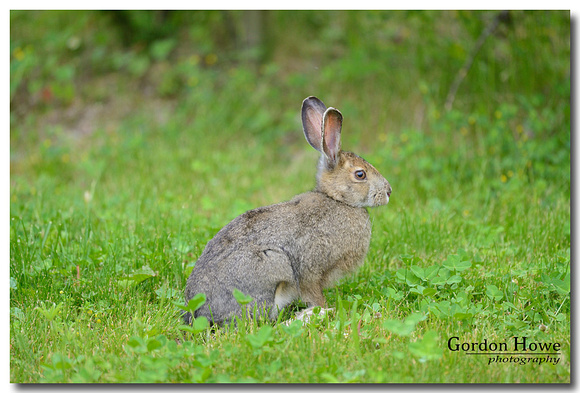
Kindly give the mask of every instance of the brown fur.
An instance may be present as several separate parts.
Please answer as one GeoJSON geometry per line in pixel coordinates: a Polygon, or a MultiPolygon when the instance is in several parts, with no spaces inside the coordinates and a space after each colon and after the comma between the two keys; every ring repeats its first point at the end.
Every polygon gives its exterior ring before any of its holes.
{"type": "MultiPolygon", "coordinates": [[[[305,136],[310,145],[321,153],[315,190],[296,196],[290,201],[255,209],[242,214],[220,230],[206,246],[187,281],[185,296],[186,303],[198,293],[205,293],[207,301],[194,315],[208,317],[215,323],[223,323],[242,312],[232,293],[235,288],[254,298],[251,306],[271,319],[276,318],[280,310],[299,297],[310,306],[327,306],[322,290],[362,264],[368,250],[371,236],[371,225],[366,208],[387,204],[391,193],[391,186],[373,166],[357,155],[341,151],[340,143],[342,116],[338,110],[326,107],[314,96],[303,101],[302,118],[305,136]]],[[[191,323],[191,315],[184,315],[186,323],[191,323]]]]}

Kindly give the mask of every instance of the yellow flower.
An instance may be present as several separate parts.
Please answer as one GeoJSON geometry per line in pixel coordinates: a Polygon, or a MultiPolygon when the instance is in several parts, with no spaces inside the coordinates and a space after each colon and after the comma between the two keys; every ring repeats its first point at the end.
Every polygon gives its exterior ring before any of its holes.
{"type": "Polygon", "coordinates": [[[503,174],[501,176],[501,181],[502,183],[506,183],[507,181],[507,176],[503,174]]]}
{"type": "Polygon", "coordinates": [[[502,112],[498,110],[495,111],[495,116],[497,119],[501,119],[502,115],[502,112]]]}
{"type": "Polygon", "coordinates": [[[24,58],[25,54],[23,50],[19,47],[14,50],[13,54],[16,59],[16,60],[20,61],[24,58]]]}
{"type": "Polygon", "coordinates": [[[212,66],[213,65],[217,62],[218,58],[216,54],[212,53],[209,53],[205,58],[205,62],[208,66],[212,66]]]}

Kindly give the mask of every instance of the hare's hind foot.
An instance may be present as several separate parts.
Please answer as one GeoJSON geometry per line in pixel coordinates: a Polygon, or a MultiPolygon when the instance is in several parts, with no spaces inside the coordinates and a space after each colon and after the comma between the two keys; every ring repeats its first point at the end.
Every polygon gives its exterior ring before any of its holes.
{"type": "Polygon", "coordinates": [[[301,311],[295,315],[295,317],[288,320],[284,322],[285,325],[289,325],[296,320],[300,320],[305,324],[310,322],[314,315],[321,317],[330,312],[331,313],[335,311],[334,308],[321,308],[317,306],[315,307],[310,307],[301,311]],[[317,313],[314,312],[317,307],[319,309],[317,313]]]}

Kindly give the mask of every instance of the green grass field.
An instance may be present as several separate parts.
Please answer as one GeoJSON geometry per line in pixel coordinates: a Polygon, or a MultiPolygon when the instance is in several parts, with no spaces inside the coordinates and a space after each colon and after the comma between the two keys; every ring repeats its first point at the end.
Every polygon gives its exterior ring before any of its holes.
{"type": "MultiPolygon", "coordinates": [[[[235,52],[223,42],[225,13],[209,12],[172,16],[175,28],[165,36],[123,45],[107,14],[91,12],[11,12],[11,17],[10,244],[10,379],[12,383],[237,382],[303,383],[350,382],[379,383],[570,383],[570,18],[568,12],[513,12],[485,42],[458,90],[452,110],[443,108],[449,88],[494,13],[414,12],[381,13],[270,12],[268,18],[269,37],[257,65],[250,53],[235,52]],[[317,153],[303,140],[299,105],[310,94],[343,112],[343,149],[357,152],[379,169],[394,187],[389,205],[370,210],[374,236],[363,268],[324,293],[334,312],[314,319],[310,323],[288,322],[304,304],[296,303],[275,323],[249,321],[212,330],[200,324],[185,328],[179,316],[185,282],[204,246],[222,226],[248,209],[287,200],[314,187],[317,153]],[[450,349],[447,341],[462,343],[512,343],[525,337],[532,355],[474,356],[450,349]],[[535,343],[559,345],[558,355],[540,355],[535,343]]],[[[242,21],[242,13],[228,15],[242,21]]]]}

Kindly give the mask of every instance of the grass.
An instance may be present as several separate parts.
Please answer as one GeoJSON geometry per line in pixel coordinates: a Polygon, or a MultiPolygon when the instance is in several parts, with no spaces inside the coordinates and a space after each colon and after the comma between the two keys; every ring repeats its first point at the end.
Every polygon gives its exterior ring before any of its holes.
{"type": "MultiPolygon", "coordinates": [[[[26,116],[18,115],[18,93],[14,95],[11,123],[10,254],[10,378],[13,383],[66,382],[231,382],[570,383],[570,156],[569,77],[557,67],[550,72],[526,68],[527,77],[539,84],[536,71],[554,91],[516,94],[517,80],[507,93],[484,90],[497,101],[487,107],[471,95],[453,111],[442,112],[438,70],[419,79],[390,80],[401,101],[389,106],[390,96],[378,94],[388,81],[378,78],[377,87],[330,62],[306,87],[298,74],[279,67],[281,51],[261,75],[244,66],[218,68],[189,64],[199,79],[175,98],[140,98],[124,85],[122,69],[111,76],[121,86],[113,99],[98,77],[91,80],[110,116],[95,117],[90,132],[80,133],[74,124],[50,120],[51,113],[64,113],[76,103],[51,102],[29,109],[26,116]],[[381,171],[394,187],[390,205],[370,210],[374,236],[363,268],[324,293],[335,311],[303,325],[299,322],[285,324],[302,305],[297,303],[274,324],[243,320],[238,327],[185,331],[178,316],[186,278],[208,240],[225,224],[247,209],[286,200],[313,187],[317,154],[303,141],[299,120],[300,100],[313,93],[344,113],[344,148],[361,154],[381,171]],[[559,364],[488,364],[490,356],[472,356],[449,350],[447,341],[456,336],[463,342],[513,342],[513,337],[527,337],[528,342],[561,343],[559,364]],[[407,119],[401,111],[406,106],[422,120],[407,119]],[[359,84],[372,89],[365,95],[359,84]]],[[[535,46],[542,65],[555,46],[534,40],[529,17],[549,26],[554,14],[515,15],[524,19],[513,34],[535,46]]],[[[417,65],[429,49],[423,48],[407,61],[417,65]]],[[[75,90],[77,96],[93,103],[94,93],[75,90]]],[[[369,47],[351,37],[363,58],[369,47]]],[[[341,66],[353,67],[359,62],[341,56],[341,66]]],[[[466,91],[483,88],[478,82],[466,83],[466,91]]],[[[283,15],[275,14],[279,24],[290,23],[283,15]]],[[[441,28],[426,12],[423,20],[441,28]]],[[[482,59],[472,77],[484,72],[482,59]]],[[[307,24],[308,12],[297,23],[307,24]]],[[[518,52],[506,57],[517,62],[518,52]]],[[[17,47],[18,33],[10,41],[17,47]]]]}

